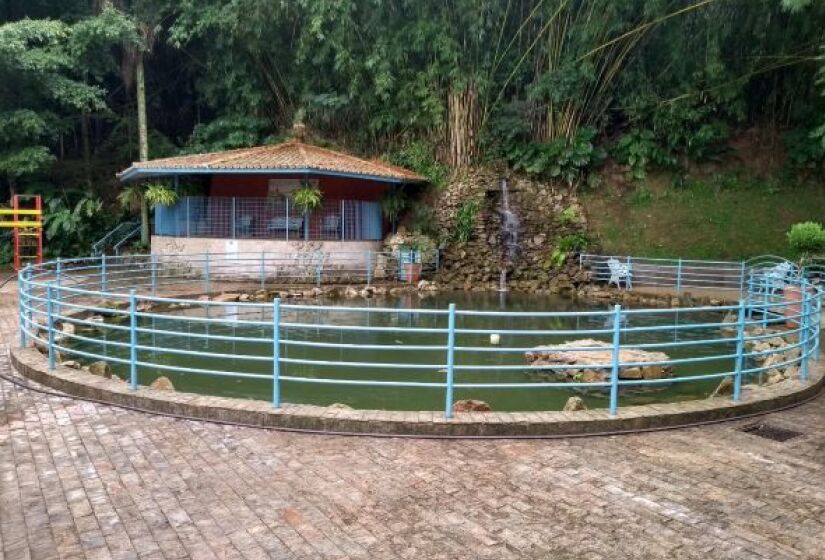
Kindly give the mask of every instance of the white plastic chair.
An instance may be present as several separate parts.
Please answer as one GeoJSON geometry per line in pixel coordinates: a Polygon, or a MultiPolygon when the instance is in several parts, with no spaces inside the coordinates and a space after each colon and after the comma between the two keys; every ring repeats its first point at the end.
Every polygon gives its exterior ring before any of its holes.
{"type": "Polygon", "coordinates": [[[615,258],[610,258],[607,262],[610,274],[608,285],[615,284],[617,288],[621,288],[621,283],[624,282],[627,290],[632,290],[632,269],[630,264],[623,263],[615,258]]]}

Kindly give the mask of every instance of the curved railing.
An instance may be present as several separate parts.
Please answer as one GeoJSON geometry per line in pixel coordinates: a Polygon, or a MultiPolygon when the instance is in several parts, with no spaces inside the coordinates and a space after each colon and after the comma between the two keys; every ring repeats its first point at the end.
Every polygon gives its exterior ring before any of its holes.
{"type": "MultiPolygon", "coordinates": [[[[406,391],[423,389],[442,393],[445,416],[450,417],[457,392],[472,398],[481,392],[564,390],[601,391],[612,416],[629,390],[697,384],[711,388],[725,378],[732,380],[731,399],[740,400],[743,384],[766,377],[808,379],[809,360],[818,356],[822,293],[795,268],[774,257],[755,260],[736,267],[725,263],[690,261],[688,265],[708,278],[725,278],[722,284],[739,297],[736,304],[665,309],[590,309],[579,311],[503,311],[459,309],[453,304],[441,309],[400,309],[384,307],[293,304],[279,300],[255,301],[269,292],[247,293],[245,299],[197,296],[219,290],[227,279],[238,280],[266,289],[283,280],[318,280],[310,272],[290,269],[292,256],[233,255],[228,260],[212,255],[156,256],[63,260],[27,268],[19,274],[20,345],[34,344],[48,354],[51,369],[65,356],[84,361],[105,360],[122,369],[132,389],[164,372],[264,384],[271,389],[273,406],[280,407],[283,385],[356,390],[369,387],[393,391],[402,400],[406,391]],[[594,338],[610,359],[583,363],[525,363],[525,356],[543,342],[558,343],[594,338]],[[666,353],[645,359],[623,357],[629,349],[666,353]],[[650,368],[674,369],[677,376],[647,377],[650,368]],[[259,276],[243,267],[255,261],[259,276]],[[788,273],[780,278],[774,273],[778,264],[788,273]],[[180,365],[180,358],[196,360],[194,364],[180,365]]],[[[660,278],[659,287],[675,287],[672,271],[673,262],[648,263],[649,279],[660,278]]],[[[592,343],[577,342],[562,349],[568,357],[593,352],[592,343]]],[[[679,290],[699,283],[682,275],[679,290]]],[[[374,254],[353,259],[375,266],[374,254]]],[[[374,267],[368,279],[376,279],[374,267]]]]}

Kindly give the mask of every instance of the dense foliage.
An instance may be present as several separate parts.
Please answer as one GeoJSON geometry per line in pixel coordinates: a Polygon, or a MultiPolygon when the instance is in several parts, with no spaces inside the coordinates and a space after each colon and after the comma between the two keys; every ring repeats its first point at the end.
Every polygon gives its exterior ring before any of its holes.
{"type": "Polygon", "coordinates": [[[652,166],[679,169],[691,161],[717,158],[736,131],[757,125],[784,134],[790,165],[810,173],[821,170],[825,152],[825,0],[291,0],[5,0],[0,9],[0,201],[13,190],[47,193],[65,225],[48,230],[62,237],[76,215],[102,201],[108,209],[117,191],[113,173],[139,157],[137,85],[145,82],[149,157],[237,147],[282,140],[294,121],[306,123],[312,141],[337,145],[414,168],[438,184],[444,184],[451,168],[486,161],[503,161],[521,171],[574,184],[608,156],[628,165],[632,179],[641,180],[652,166]]]}

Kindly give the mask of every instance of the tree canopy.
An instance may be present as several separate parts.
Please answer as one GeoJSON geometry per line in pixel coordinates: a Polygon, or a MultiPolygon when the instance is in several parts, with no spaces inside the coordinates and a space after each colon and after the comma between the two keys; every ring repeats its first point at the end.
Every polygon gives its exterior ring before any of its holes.
{"type": "Polygon", "coordinates": [[[525,172],[572,182],[610,153],[642,175],[648,165],[678,166],[689,160],[714,157],[737,130],[756,125],[786,135],[790,158],[805,166],[821,166],[825,150],[825,54],[825,2],[816,0],[308,0],[6,0],[0,10],[0,201],[12,190],[83,192],[113,200],[113,171],[138,158],[135,71],[138,57],[145,65],[150,157],[252,145],[281,140],[295,121],[304,122],[317,142],[336,144],[360,153],[388,155],[399,162],[437,170],[427,159],[452,167],[499,160],[525,172]]]}

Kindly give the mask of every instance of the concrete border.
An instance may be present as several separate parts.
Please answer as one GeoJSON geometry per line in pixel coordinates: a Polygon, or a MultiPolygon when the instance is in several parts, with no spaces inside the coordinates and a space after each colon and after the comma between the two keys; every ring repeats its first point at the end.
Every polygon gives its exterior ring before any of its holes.
{"type": "Polygon", "coordinates": [[[803,402],[817,395],[825,383],[820,363],[812,362],[810,381],[788,380],[769,387],[744,386],[741,400],[734,404],[728,396],[684,402],[623,407],[613,419],[605,409],[571,412],[515,412],[457,413],[453,419],[444,418],[443,413],[431,411],[415,412],[347,409],[315,406],[286,404],[279,410],[273,409],[270,402],[155,390],[142,386],[133,393],[124,381],[100,378],[84,371],[59,366],[49,373],[47,358],[34,348],[18,349],[10,351],[13,366],[25,377],[69,395],[155,413],[259,427],[347,434],[435,437],[531,437],[576,436],[662,429],[731,419],[769,412],[803,402]]]}

